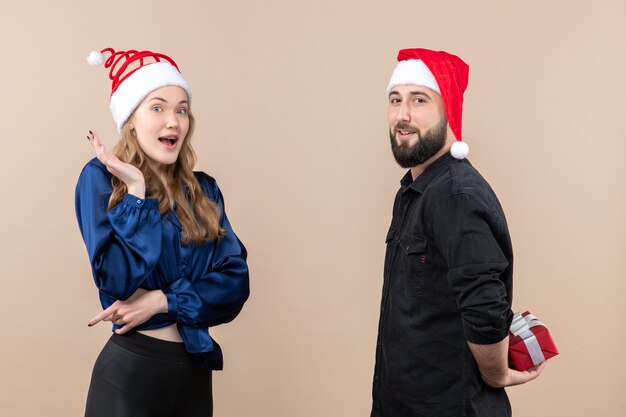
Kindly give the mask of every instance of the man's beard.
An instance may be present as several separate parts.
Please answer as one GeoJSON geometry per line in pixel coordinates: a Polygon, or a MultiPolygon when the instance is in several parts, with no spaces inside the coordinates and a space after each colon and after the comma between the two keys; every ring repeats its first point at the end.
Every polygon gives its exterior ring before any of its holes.
{"type": "Polygon", "coordinates": [[[421,131],[410,124],[401,122],[396,125],[393,131],[390,130],[391,145],[393,154],[398,164],[403,168],[411,168],[422,164],[438,153],[444,147],[447,137],[447,118],[444,117],[439,123],[427,131],[422,135],[421,131]],[[401,130],[416,131],[418,138],[417,142],[411,147],[406,143],[402,143],[398,144],[394,134],[401,130]]]}

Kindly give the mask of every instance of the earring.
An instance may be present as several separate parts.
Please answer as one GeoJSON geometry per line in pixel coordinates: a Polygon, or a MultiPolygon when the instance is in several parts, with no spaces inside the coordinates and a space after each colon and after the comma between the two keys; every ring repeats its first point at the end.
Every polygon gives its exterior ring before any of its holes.
{"type": "Polygon", "coordinates": [[[130,126],[130,130],[134,130],[134,126],[131,122],[130,126]]]}

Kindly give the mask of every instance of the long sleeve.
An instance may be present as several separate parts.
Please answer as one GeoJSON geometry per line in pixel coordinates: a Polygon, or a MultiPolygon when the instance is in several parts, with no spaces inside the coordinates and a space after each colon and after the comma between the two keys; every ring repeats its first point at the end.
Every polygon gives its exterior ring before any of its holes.
{"type": "MultiPolygon", "coordinates": [[[[199,327],[209,327],[228,322],[234,319],[241,310],[249,294],[249,280],[248,267],[246,261],[247,253],[245,248],[235,234],[225,213],[223,197],[214,180],[202,173],[199,179],[208,196],[216,202],[221,216],[220,221],[221,227],[227,232],[222,238],[212,243],[214,247],[210,259],[201,271],[196,270],[194,275],[177,279],[167,288],[163,289],[168,301],[168,313],[174,316],[180,324],[199,327]]],[[[200,260],[195,260],[200,263],[205,263],[200,260]]]]}
{"type": "MultiPolygon", "coordinates": [[[[501,277],[505,273],[510,275],[510,266],[505,253],[512,255],[505,219],[497,213],[498,211],[483,199],[471,194],[457,193],[442,202],[435,211],[432,228],[439,248],[448,265],[448,285],[453,292],[463,321],[463,328],[467,341],[479,344],[488,344],[500,342],[506,336],[512,315],[510,308],[510,295],[501,277]]],[[[494,199],[493,204],[499,204],[494,199]]]]}
{"type": "Polygon", "coordinates": [[[109,211],[108,202],[112,191],[111,176],[100,162],[93,158],[85,167],[81,173],[75,191],[75,209],[81,233],[85,242],[95,283],[99,290],[110,297],[123,301],[132,295],[154,268],[161,254],[161,222],[156,199],[143,199],[127,194],[119,204],[109,211]]]}

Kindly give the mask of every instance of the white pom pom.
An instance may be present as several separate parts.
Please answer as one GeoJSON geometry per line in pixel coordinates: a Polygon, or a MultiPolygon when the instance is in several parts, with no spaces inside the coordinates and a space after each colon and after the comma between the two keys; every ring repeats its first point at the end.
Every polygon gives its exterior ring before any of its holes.
{"type": "Polygon", "coordinates": [[[104,56],[99,52],[94,50],[89,53],[89,54],[87,58],[87,61],[89,65],[94,66],[99,66],[103,64],[104,62],[104,56]]]}
{"type": "Polygon", "coordinates": [[[467,157],[469,153],[469,148],[468,146],[465,142],[457,141],[452,144],[451,149],[450,151],[453,157],[457,159],[463,159],[467,157]]]}

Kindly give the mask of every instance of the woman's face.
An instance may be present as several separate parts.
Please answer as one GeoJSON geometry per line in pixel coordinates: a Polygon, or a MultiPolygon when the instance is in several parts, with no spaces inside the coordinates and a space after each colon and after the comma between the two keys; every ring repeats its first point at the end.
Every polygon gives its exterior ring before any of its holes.
{"type": "Polygon", "coordinates": [[[177,159],[189,129],[189,104],[187,94],[182,88],[175,86],[165,86],[150,93],[135,110],[129,122],[141,149],[148,156],[152,169],[159,170],[165,166],[175,163],[177,159]]]}

